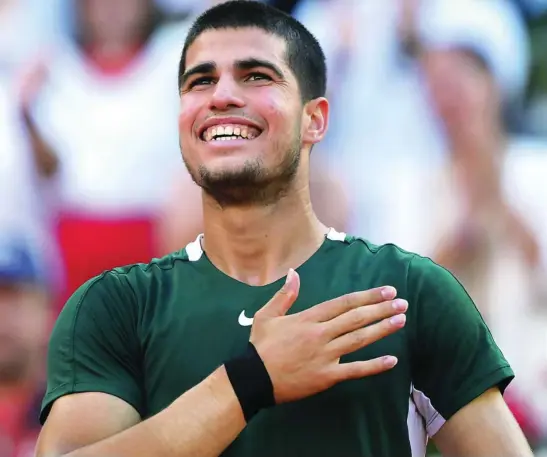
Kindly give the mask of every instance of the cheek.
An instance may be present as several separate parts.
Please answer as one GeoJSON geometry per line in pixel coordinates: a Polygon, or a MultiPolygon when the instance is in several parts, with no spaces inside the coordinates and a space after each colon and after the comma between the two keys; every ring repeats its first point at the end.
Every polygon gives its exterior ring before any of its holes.
{"type": "Polygon", "coordinates": [[[269,94],[267,94],[260,98],[260,112],[265,119],[269,127],[273,132],[277,132],[281,131],[287,133],[295,126],[296,118],[292,108],[292,105],[285,100],[278,97],[274,97],[269,94]]]}
{"type": "Polygon", "coordinates": [[[191,130],[191,124],[187,114],[188,113],[180,112],[178,116],[178,128],[181,141],[182,142],[186,140],[187,140],[188,135],[191,130]]]}
{"type": "Polygon", "coordinates": [[[178,123],[179,134],[181,138],[181,142],[187,142],[191,138],[193,129],[197,116],[198,111],[195,106],[196,105],[186,101],[181,101],[179,106],[178,123]]]}

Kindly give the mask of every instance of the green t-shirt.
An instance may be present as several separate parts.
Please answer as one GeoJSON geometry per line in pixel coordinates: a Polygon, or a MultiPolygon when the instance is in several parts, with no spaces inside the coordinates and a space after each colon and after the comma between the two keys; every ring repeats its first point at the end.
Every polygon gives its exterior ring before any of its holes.
{"type": "MultiPolygon", "coordinates": [[[[331,230],[320,249],[297,270],[301,280],[300,296],[289,312],[297,312],[345,293],[387,285],[396,287],[399,297],[408,299],[407,323],[404,329],[343,358],[342,362],[370,359],[388,354],[397,356],[400,362],[394,369],[376,376],[341,383],[328,390],[307,399],[261,411],[222,456],[231,457],[424,456],[427,436],[433,436],[454,413],[491,387],[505,388],[514,375],[469,296],[451,274],[430,260],[402,250],[391,244],[380,246],[331,230]]],[[[178,397],[204,379],[225,361],[243,351],[250,336],[250,319],[282,286],[284,278],[265,286],[253,287],[232,279],[217,269],[203,252],[199,238],[183,250],[147,264],[134,265],[106,272],[83,285],[68,302],[60,315],[51,338],[48,359],[48,383],[41,416],[44,422],[53,401],[70,393],[97,391],[114,395],[131,404],[145,420],[165,408],[178,397]]]]}

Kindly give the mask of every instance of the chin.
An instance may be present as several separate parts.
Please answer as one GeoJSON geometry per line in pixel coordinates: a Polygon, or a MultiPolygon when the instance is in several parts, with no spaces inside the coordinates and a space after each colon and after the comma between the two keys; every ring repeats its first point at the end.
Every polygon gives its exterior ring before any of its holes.
{"type": "Polygon", "coordinates": [[[264,167],[263,155],[255,149],[251,149],[247,147],[235,147],[220,150],[212,150],[202,151],[197,169],[204,170],[211,175],[236,174],[251,170],[255,173],[264,167]]]}
{"type": "Polygon", "coordinates": [[[200,169],[206,169],[209,173],[216,174],[237,174],[245,171],[251,168],[255,170],[258,168],[262,168],[262,162],[257,156],[242,155],[232,156],[219,157],[209,160],[203,163],[200,169]]]}

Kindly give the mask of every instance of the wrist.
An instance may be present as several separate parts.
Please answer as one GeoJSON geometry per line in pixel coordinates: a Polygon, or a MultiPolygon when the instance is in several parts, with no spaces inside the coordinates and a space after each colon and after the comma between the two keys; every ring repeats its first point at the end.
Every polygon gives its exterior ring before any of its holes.
{"type": "Polygon", "coordinates": [[[240,404],[246,422],[248,422],[261,410],[275,405],[274,389],[271,379],[263,362],[253,344],[249,342],[246,349],[241,355],[230,360],[225,363],[224,368],[227,377],[240,404]]]}

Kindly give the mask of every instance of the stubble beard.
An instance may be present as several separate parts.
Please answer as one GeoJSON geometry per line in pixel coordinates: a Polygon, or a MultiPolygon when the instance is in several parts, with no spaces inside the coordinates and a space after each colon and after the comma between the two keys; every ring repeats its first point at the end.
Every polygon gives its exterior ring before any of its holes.
{"type": "Polygon", "coordinates": [[[301,158],[301,139],[298,134],[288,145],[276,144],[273,150],[286,149],[282,162],[273,168],[269,169],[264,166],[261,159],[248,160],[238,170],[230,170],[212,171],[203,166],[199,167],[194,171],[185,160],[186,167],[195,183],[202,188],[204,192],[215,200],[220,207],[268,206],[274,204],[289,192],[298,170],[301,158]]]}

